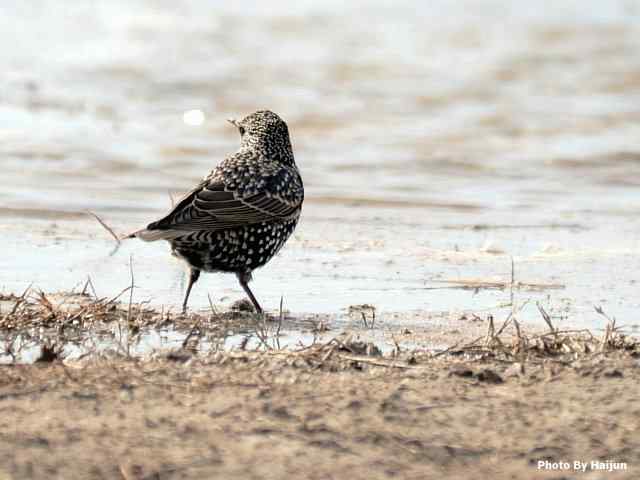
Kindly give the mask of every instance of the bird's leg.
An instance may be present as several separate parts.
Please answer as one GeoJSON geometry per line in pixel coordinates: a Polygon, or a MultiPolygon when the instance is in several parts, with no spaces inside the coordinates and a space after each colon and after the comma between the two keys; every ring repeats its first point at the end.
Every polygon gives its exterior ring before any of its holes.
{"type": "Polygon", "coordinates": [[[258,314],[263,314],[263,311],[255,297],[249,288],[248,283],[251,279],[251,272],[240,272],[236,274],[240,284],[249,298],[253,304],[255,309],[258,314]]]}
{"type": "Polygon", "coordinates": [[[192,287],[198,279],[200,275],[200,270],[194,268],[190,268],[190,272],[189,281],[186,291],[185,297],[183,303],[183,314],[186,313],[188,300],[192,287]]]}

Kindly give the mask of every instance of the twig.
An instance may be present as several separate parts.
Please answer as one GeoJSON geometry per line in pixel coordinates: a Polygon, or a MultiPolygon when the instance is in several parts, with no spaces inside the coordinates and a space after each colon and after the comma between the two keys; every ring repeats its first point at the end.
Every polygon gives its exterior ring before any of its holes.
{"type": "Polygon", "coordinates": [[[198,320],[192,327],[190,331],[182,343],[181,348],[182,349],[184,350],[187,346],[190,339],[194,336],[197,331],[199,331],[200,320],[198,320]]]}
{"type": "Polygon", "coordinates": [[[376,316],[375,311],[375,307],[372,306],[368,308],[371,312],[372,314],[372,318],[370,322],[367,321],[366,314],[363,310],[361,311],[360,311],[364,326],[368,329],[372,329],[374,328],[376,316]]]}
{"type": "Polygon", "coordinates": [[[518,352],[520,356],[520,374],[524,375],[525,373],[526,349],[526,345],[527,341],[526,338],[522,335],[519,323],[515,318],[513,320],[516,330],[518,342],[518,352]]]}
{"type": "Polygon", "coordinates": [[[41,290],[37,293],[38,297],[38,301],[49,313],[50,314],[54,314],[54,307],[50,300],[47,298],[45,293],[41,290]]]}
{"type": "Polygon", "coordinates": [[[25,301],[26,296],[31,289],[33,283],[30,283],[26,289],[23,292],[16,300],[14,306],[8,316],[15,314],[15,313],[20,305],[25,301]]]}
{"type": "Polygon", "coordinates": [[[115,302],[119,298],[125,293],[133,288],[133,286],[129,286],[125,288],[122,291],[112,298],[105,303],[105,305],[108,305],[115,302]]]}
{"type": "Polygon", "coordinates": [[[128,308],[127,319],[127,324],[129,324],[131,317],[132,304],[134,285],[134,277],[133,264],[132,255],[130,255],[130,258],[129,265],[131,282],[130,287],[130,296],[128,308]]]}
{"type": "Polygon", "coordinates": [[[332,345],[323,356],[321,360],[321,363],[323,363],[327,361],[328,359],[333,353],[335,349],[335,345],[332,345]]]}
{"type": "Polygon", "coordinates": [[[252,336],[253,335],[248,335],[244,337],[243,338],[239,347],[241,351],[245,351],[247,347],[248,343],[252,336]]]}
{"type": "Polygon", "coordinates": [[[522,344],[523,337],[522,336],[520,327],[519,322],[515,319],[513,319],[513,321],[516,331],[518,341],[519,345],[522,344]]]}
{"type": "Polygon", "coordinates": [[[395,336],[396,335],[391,334],[391,337],[394,344],[395,349],[394,347],[393,355],[394,357],[398,357],[399,356],[401,352],[401,348],[395,336]]]}
{"type": "Polygon", "coordinates": [[[488,325],[485,344],[488,345],[494,341],[495,337],[495,329],[493,317],[494,316],[490,315],[488,317],[488,325]]]}
{"type": "Polygon", "coordinates": [[[555,327],[553,325],[550,317],[539,302],[536,302],[537,307],[541,315],[552,333],[556,333],[557,331],[555,327]]]}
{"type": "Polygon", "coordinates": [[[278,350],[282,349],[281,348],[279,339],[280,335],[281,328],[283,320],[283,296],[281,296],[279,308],[279,318],[277,328],[275,335],[275,338],[277,345],[278,350]]]}
{"type": "Polygon", "coordinates": [[[265,317],[264,315],[257,315],[254,317],[256,322],[255,327],[255,331],[256,335],[260,342],[265,348],[267,350],[273,350],[273,347],[268,343],[269,335],[268,328],[266,324],[265,317]]]}
{"type": "Polygon", "coordinates": [[[607,315],[604,311],[601,306],[594,306],[594,310],[608,320],[609,323],[614,323],[615,325],[615,318],[612,319],[612,318],[607,315]]]}
{"type": "Polygon", "coordinates": [[[340,358],[347,360],[359,362],[377,366],[392,368],[411,369],[424,369],[425,367],[403,364],[393,362],[391,363],[373,360],[367,358],[356,356],[346,355],[342,354],[338,354],[340,358]]]}
{"type": "Polygon", "coordinates": [[[604,312],[601,306],[595,306],[594,308],[597,313],[601,315],[607,319],[607,323],[605,327],[605,333],[600,345],[600,351],[604,352],[609,345],[613,338],[613,337],[617,330],[615,317],[611,318],[604,312]]]}
{"type": "Polygon", "coordinates": [[[121,240],[111,227],[108,226],[98,215],[93,212],[89,211],[87,211],[87,213],[94,217],[100,224],[104,229],[108,231],[115,240],[118,245],[121,243],[121,240]]]}
{"type": "Polygon", "coordinates": [[[510,293],[510,302],[512,306],[512,310],[513,309],[514,301],[514,296],[515,276],[514,261],[513,256],[510,256],[511,264],[511,272],[510,293]]]}
{"type": "Polygon", "coordinates": [[[94,298],[98,298],[92,281],[90,276],[88,276],[82,291],[80,295],[88,295],[87,290],[88,286],[89,288],[90,286],[93,293],[94,298]]]}
{"type": "Polygon", "coordinates": [[[504,330],[512,320],[512,319],[515,320],[513,317],[513,309],[509,314],[504,322],[495,335],[495,336],[499,336],[504,330]]]}
{"type": "MultiPolygon", "coordinates": [[[[449,347],[444,350],[438,352],[433,355],[434,358],[439,356],[444,355],[452,351],[456,350],[459,346],[461,342],[456,342],[455,344],[449,347]]],[[[479,337],[479,338],[473,341],[472,343],[474,343],[483,337],[479,337]]]]}
{"type": "Polygon", "coordinates": [[[212,316],[216,316],[217,314],[217,313],[214,307],[211,297],[209,293],[207,293],[209,303],[211,311],[212,311],[212,316]]]}

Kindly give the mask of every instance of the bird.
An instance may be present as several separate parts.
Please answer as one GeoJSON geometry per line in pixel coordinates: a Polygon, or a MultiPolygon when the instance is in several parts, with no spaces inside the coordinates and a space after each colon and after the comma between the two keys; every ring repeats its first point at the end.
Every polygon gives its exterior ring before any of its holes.
{"type": "Polygon", "coordinates": [[[304,196],[303,181],[295,161],[287,124],[271,110],[258,110],[239,121],[232,119],[227,120],[240,132],[240,148],[224,159],[190,191],[181,198],[165,216],[130,234],[124,238],[137,238],[146,242],[165,240],[170,243],[172,254],[188,264],[189,278],[181,311],[186,312],[191,289],[203,272],[221,272],[234,273],[258,314],[263,314],[263,310],[249,287],[253,271],[263,266],[278,253],[297,226],[301,213],[304,196]]]}

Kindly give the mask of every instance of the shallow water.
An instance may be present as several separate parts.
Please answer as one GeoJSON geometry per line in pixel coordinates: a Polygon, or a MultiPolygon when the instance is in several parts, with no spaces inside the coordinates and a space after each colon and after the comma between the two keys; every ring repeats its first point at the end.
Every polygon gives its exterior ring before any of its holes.
{"type": "MultiPolygon", "coordinates": [[[[453,288],[442,280],[477,279],[510,280],[512,257],[516,282],[564,285],[564,289],[514,290],[516,303],[530,301],[520,314],[525,321],[540,322],[534,301],[540,301],[561,326],[601,327],[603,319],[592,310],[597,304],[625,325],[638,325],[637,273],[640,268],[640,149],[640,1],[553,2],[542,8],[523,1],[396,3],[389,9],[384,2],[283,2],[266,6],[246,1],[225,5],[198,0],[184,2],[114,1],[96,7],[81,1],[34,1],[0,5],[0,60],[4,66],[0,99],[0,233],[6,252],[0,256],[0,289],[18,293],[32,283],[47,291],[77,287],[90,275],[101,297],[114,295],[129,284],[129,263],[132,258],[137,300],[172,306],[179,305],[185,283],[184,268],[168,255],[167,245],[129,242],[112,254],[113,244],[104,230],[82,211],[94,210],[120,233],[138,228],[161,215],[170,205],[169,195],[185,191],[238,145],[237,133],[223,120],[268,106],[288,121],[307,193],[301,225],[280,256],[254,275],[254,290],[267,309],[276,311],[281,295],[288,310],[344,316],[349,304],[375,304],[382,324],[439,322],[467,311],[506,316],[511,291],[453,288]],[[198,127],[184,123],[183,113],[193,108],[203,110],[206,121],[198,127]]],[[[216,305],[227,306],[242,295],[233,276],[207,275],[197,285],[190,301],[194,308],[208,308],[207,291],[216,305]]]]}

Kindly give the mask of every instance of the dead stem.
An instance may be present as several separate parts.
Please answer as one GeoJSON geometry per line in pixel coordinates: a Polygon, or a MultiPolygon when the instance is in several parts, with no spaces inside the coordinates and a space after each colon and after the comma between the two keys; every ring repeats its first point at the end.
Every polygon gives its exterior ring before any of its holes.
{"type": "Polygon", "coordinates": [[[132,306],[133,302],[134,280],[133,262],[132,255],[130,255],[129,262],[129,266],[131,282],[129,287],[130,289],[130,295],[127,316],[127,324],[130,325],[132,306]]]}
{"type": "Polygon", "coordinates": [[[106,231],[110,233],[110,234],[115,240],[118,245],[121,243],[121,240],[111,227],[106,224],[98,215],[93,212],[89,211],[87,211],[87,213],[94,217],[106,231]]]}
{"type": "Polygon", "coordinates": [[[511,272],[510,293],[510,302],[513,309],[514,301],[514,296],[515,276],[515,272],[514,261],[513,256],[510,256],[511,266],[511,272]]]}
{"type": "Polygon", "coordinates": [[[553,325],[550,317],[548,314],[539,302],[536,302],[536,305],[543,319],[548,326],[551,332],[554,333],[556,332],[556,328],[553,325]]]}
{"type": "Polygon", "coordinates": [[[217,313],[214,307],[211,297],[209,293],[207,293],[208,300],[210,308],[212,313],[212,317],[218,316],[217,315],[217,313]]]}
{"type": "Polygon", "coordinates": [[[279,307],[279,315],[277,327],[276,331],[275,336],[276,341],[278,350],[282,349],[281,348],[280,341],[280,335],[283,319],[283,296],[281,296],[279,307]]]}
{"type": "Polygon", "coordinates": [[[200,334],[200,319],[198,319],[194,324],[188,334],[183,341],[181,345],[182,350],[186,349],[191,338],[197,333],[198,333],[198,338],[200,334]]]}
{"type": "Polygon", "coordinates": [[[88,276],[83,288],[81,292],[81,295],[88,295],[87,291],[88,287],[91,287],[91,290],[93,294],[94,298],[97,298],[97,294],[90,276],[88,276]]]}

